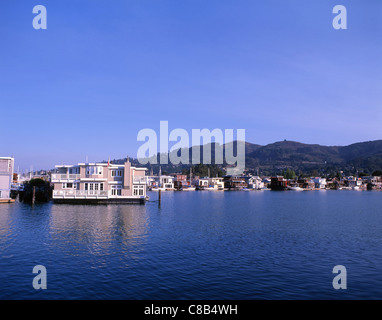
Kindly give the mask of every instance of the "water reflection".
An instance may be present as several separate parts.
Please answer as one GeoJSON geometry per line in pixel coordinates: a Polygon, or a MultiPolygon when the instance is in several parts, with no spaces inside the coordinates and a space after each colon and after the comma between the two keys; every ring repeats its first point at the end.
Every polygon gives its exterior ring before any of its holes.
{"type": "Polygon", "coordinates": [[[3,259],[3,255],[10,244],[11,242],[11,234],[12,236],[11,227],[12,213],[14,210],[14,204],[1,204],[0,207],[0,255],[3,259]]]}
{"type": "Polygon", "coordinates": [[[144,240],[147,232],[149,221],[145,206],[118,205],[96,206],[82,205],[78,206],[68,205],[53,205],[51,209],[50,230],[50,234],[54,242],[59,244],[58,248],[71,254],[76,255],[82,254],[84,250],[93,255],[104,256],[112,255],[121,250],[128,252],[130,248],[141,244],[144,240]]]}
{"type": "Polygon", "coordinates": [[[279,192],[264,192],[229,192],[215,193],[205,192],[163,193],[161,207],[154,201],[142,206],[131,205],[83,206],[46,204],[31,206],[18,203],[0,206],[0,280],[2,287],[0,298],[60,299],[190,299],[317,298],[370,298],[382,296],[382,258],[380,251],[382,244],[382,193],[338,192],[279,192]],[[352,288],[345,296],[331,289],[333,265],[344,264],[352,276],[352,288]],[[37,263],[46,266],[49,274],[48,292],[42,293],[31,289],[31,270],[37,263]]]}

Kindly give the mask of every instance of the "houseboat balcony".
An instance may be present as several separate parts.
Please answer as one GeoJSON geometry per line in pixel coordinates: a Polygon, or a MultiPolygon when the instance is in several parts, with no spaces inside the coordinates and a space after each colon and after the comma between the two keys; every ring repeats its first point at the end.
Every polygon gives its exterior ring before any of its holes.
{"type": "MultiPolygon", "coordinates": [[[[103,198],[101,197],[108,198],[120,198],[124,196],[113,194],[111,190],[53,190],[53,198],[96,198],[98,197],[103,198]]],[[[140,196],[136,195],[138,196],[130,196],[128,197],[135,198],[141,198],[145,196],[140,196]]]]}
{"type": "Polygon", "coordinates": [[[105,190],[53,190],[53,198],[60,198],[65,197],[63,198],[72,197],[108,197],[109,195],[109,191],[105,190]]]}
{"type": "Polygon", "coordinates": [[[146,186],[146,177],[133,177],[133,184],[145,184],[146,186]]]}
{"type": "Polygon", "coordinates": [[[112,191],[100,190],[53,190],[53,201],[56,203],[61,203],[84,204],[111,204],[115,203],[142,204],[149,198],[145,195],[140,195],[124,196],[113,194],[112,195],[112,191]]]}
{"type": "Polygon", "coordinates": [[[52,174],[51,177],[51,182],[60,182],[75,181],[80,179],[80,174],[52,174]]]}

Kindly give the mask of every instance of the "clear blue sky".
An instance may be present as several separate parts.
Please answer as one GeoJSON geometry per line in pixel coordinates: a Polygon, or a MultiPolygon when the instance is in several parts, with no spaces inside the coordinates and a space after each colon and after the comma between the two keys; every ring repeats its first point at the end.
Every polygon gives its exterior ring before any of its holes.
{"type": "Polygon", "coordinates": [[[52,167],[56,164],[84,162],[86,156],[92,161],[129,156],[135,157],[141,142],[137,142],[137,131],[146,128],[159,129],[159,120],[169,120],[169,128],[200,129],[246,129],[247,142],[266,144],[285,139],[327,145],[346,145],[355,142],[382,139],[382,0],[281,0],[277,1],[237,0],[52,0],[48,1],[5,0],[1,2],[0,33],[0,119],[1,127],[0,156],[15,156],[17,166],[24,170],[32,164],[35,169],[52,167]],[[348,30],[334,30],[332,26],[332,8],[338,4],[346,5],[348,13],[348,30]],[[45,5],[48,12],[48,29],[36,31],[32,28],[33,7],[39,4],[45,5]]]}

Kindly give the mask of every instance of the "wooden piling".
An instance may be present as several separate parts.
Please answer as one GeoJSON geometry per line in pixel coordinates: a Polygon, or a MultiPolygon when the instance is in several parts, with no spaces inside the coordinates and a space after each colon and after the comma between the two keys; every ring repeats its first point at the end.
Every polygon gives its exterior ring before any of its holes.
{"type": "Polygon", "coordinates": [[[161,191],[159,188],[158,199],[158,206],[162,205],[161,204],[161,191]]]}

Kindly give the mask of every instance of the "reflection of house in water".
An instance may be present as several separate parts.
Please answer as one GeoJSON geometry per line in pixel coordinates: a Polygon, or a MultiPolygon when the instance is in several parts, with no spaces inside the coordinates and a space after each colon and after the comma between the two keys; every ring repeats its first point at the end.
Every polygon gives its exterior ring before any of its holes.
{"type": "Polygon", "coordinates": [[[15,211],[13,205],[12,206],[6,205],[1,205],[0,208],[0,252],[8,246],[10,240],[10,236],[12,232],[13,224],[12,225],[12,220],[14,220],[14,215],[15,211]]]}
{"type": "Polygon", "coordinates": [[[52,205],[50,215],[50,223],[51,235],[59,249],[64,252],[73,253],[73,247],[87,252],[78,252],[78,254],[84,255],[88,254],[100,256],[105,256],[105,264],[109,255],[114,254],[116,249],[125,251],[125,254],[131,254],[139,250],[130,248],[141,244],[145,241],[149,220],[146,206],[136,206],[114,205],[82,206],[72,206],[52,205]]]}

